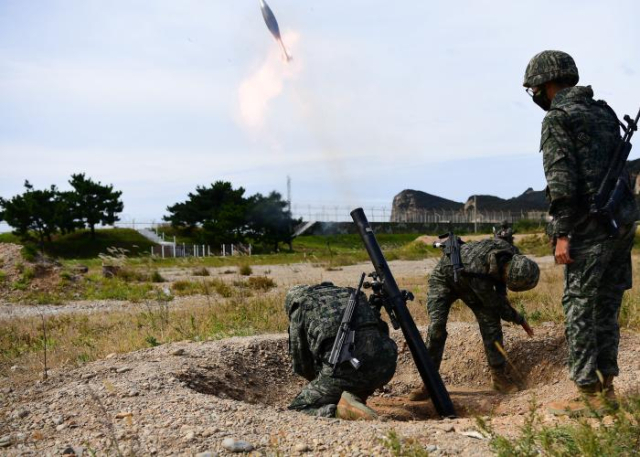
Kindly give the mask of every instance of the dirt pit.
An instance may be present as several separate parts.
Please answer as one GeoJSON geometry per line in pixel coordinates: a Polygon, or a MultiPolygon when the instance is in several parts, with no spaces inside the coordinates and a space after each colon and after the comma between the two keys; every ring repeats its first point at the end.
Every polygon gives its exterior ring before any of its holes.
{"type": "MultiPolygon", "coordinates": [[[[262,404],[280,408],[285,408],[307,381],[291,372],[286,336],[276,340],[255,340],[236,350],[220,353],[213,359],[176,374],[177,379],[186,387],[201,393],[252,404],[262,404]]],[[[448,388],[459,416],[464,417],[493,414],[511,414],[519,411],[520,405],[510,405],[503,401],[510,397],[491,390],[489,372],[480,338],[479,332],[470,325],[455,325],[453,338],[449,339],[442,366],[443,379],[448,388]]],[[[507,333],[505,343],[510,361],[509,374],[525,390],[555,383],[563,374],[566,350],[562,333],[555,327],[542,327],[535,339],[522,338],[515,328],[507,333]]],[[[421,384],[413,359],[401,334],[397,332],[394,336],[400,348],[396,373],[392,381],[374,394],[368,401],[369,405],[377,411],[383,420],[397,420],[401,421],[435,419],[439,417],[430,401],[408,402],[407,394],[421,384]]]]}

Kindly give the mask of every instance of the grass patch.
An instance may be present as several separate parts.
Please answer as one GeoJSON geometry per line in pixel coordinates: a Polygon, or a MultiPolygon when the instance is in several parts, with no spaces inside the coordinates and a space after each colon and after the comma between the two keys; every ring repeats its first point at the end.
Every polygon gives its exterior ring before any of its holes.
{"type": "MultiPolygon", "coordinates": [[[[124,353],[173,341],[188,339],[195,341],[286,331],[288,321],[283,307],[284,293],[271,296],[235,296],[231,298],[203,303],[183,303],[180,308],[174,308],[173,303],[162,296],[158,299],[149,301],[137,311],[129,312],[114,311],[101,313],[52,315],[46,317],[48,366],[53,369],[72,368],[103,357],[111,353],[124,353]]],[[[42,321],[39,317],[13,319],[0,322],[0,376],[15,377],[22,379],[36,379],[41,375],[44,343],[42,335],[42,321]],[[20,370],[13,372],[9,368],[15,365],[21,366],[20,370]]]]}
{"type": "Polygon", "coordinates": [[[516,247],[524,254],[536,256],[547,256],[553,254],[553,249],[548,238],[545,234],[535,234],[524,236],[520,241],[516,242],[516,247]]]}
{"type": "MultiPolygon", "coordinates": [[[[54,257],[64,259],[83,259],[96,258],[101,252],[106,252],[109,247],[124,249],[134,256],[144,255],[150,252],[150,247],[154,244],[133,229],[113,228],[95,230],[95,239],[91,239],[91,234],[89,230],[82,229],[66,235],[53,235],[51,243],[45,241],[44,248],[45,254],[54,257]]],[[[13,234],[0,234],[0,242],[9,242],[19,244],[25,243],[13,234]]],[[[26,243],[25,247],[32,251],[36,251],[31,243],[26,243]]]]}
{"type": "Polygon", "coordinates": [[[238,272],[239,274],[244,276],[248,276],[252,274],[253,272],[251,265],[247,264],[243,264],[239,267],[238,272]]]}
{"type": "Polygon", "coordinates": [[[276,285],[275,281],[271,278],[264,276],[257,276],[248,278],[247,283],[248,287],[255,290],[267,291],[277,286],[276,285]]]}
{"type": "Polygon", "coordinates": [[[607,416],[601,415],[588,419],[571,419],[562,425],[550,426],[544,424],[537,404],[533,400],[528,414],[518,436],[511,438],[496,433],[490,423],[478,418],[478,424],[491,438],[491,449],[499,456],[536,456],[541,455],[564,456],[638,456],[640,447],[640,395],[637,394],[621,401],[620,409],[608,411],[607,416]]]}

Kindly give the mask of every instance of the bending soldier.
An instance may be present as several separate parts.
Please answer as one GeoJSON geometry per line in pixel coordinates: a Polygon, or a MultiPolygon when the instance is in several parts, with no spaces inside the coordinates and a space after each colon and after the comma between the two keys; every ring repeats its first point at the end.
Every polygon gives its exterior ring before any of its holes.
{"type": "MultiPolygon", "coordinates": [[[[427,303],[427,308],[430,319],[427,338],[427,347],[436,368],[440,368],[447,336],[446,326],[449,312],[452,305],[458,299],[462,300],[473,312],[478,322],[488,363],[490,367],[493,388],[504,393],[510,393],[519,389],[506,373],[506,360],[501,350],[503,346],[503,337],[501,319],[521,325],[531,332],[524,318],[510,304],[507,297],[507,289],[514,291],[523,291],[531,289],[536,286],[539,278],[539,268],[535,262],[517,253],[517,249],[505,241],[498,239],[487,239],[479,241],[465,243],[460,248],[460,254],[464,270],[460,274],[457,283],[454,279],[452,263],[449,257],[444,254],[430,276],[427,303]]],[[[410,394],[410,400],[417,401],[428,399],[426,388],[422,387],[410,394]]]]}
{"type": "MultiPolygon", "coordinates": [[[[620,227],[616,236],[611,236],[608,227],[595,215],[590,213],[590,199],[598,190],[615,156],[614,152],[621,141],[619,121],[613,110],[603,101],[593,99],[593,91],[590,86],[578,87],[579,73],[573,58],[562,51],[543,51],[532,58],[526,69],[523,84],[535,103],[547,112],[542,123],[540,149],[543,153],[543,163],[550,206],[549,212],[553,219],[548,231],[554,238],[556,263],[565,265],[565,285],[562,303],[565,315],[565,331],[569,352],[570,377],[576,384],[579,397],[573,400],[549,404],[549,410],[555,414],[579,415],[590,411],[585,398],[592,408],[602,409],[604,405],[597,394],[601,392],[614,399],[613,380],[619,373],[617,361],[620,334],[618,316],[624,291],[632,286],[631,261],[631,250],[635,233],[634,221],[638,219],[638,210],[628,184],[615,214],[620,227]]],[[[628,173],[624,170],[622,178],[629,182],[628,173]]]]}
{"type": "Polygon", "coordinates": [[[388,326],[380,317],[380,310],[370,306],[364,293],[360,293],[354,314],[355,342],[354,356],[362,363],[358,369],[347,363],[338,364],[334,375],[328,361],[332,346],[339,328],[344,310],[354,289],[335,286],[331,283],[325,282],[316,286],[300,285],[289,290],[285,300],[285,307],[289,320],[289,349],[294,372],[310,381],[289,405],[289,409],[297,410],[311,415],[349,419],[372,419],[377,417],[376,413],[365,404],[368,397],[391,380],[396,370],[397,344],[390,338],[388,326]]]}

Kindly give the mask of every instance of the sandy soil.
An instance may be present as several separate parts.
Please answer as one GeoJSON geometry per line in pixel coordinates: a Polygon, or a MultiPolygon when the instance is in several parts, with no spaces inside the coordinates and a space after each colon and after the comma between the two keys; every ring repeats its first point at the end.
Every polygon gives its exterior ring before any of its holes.
{"type": "MultiPolygon", "coordinates": [[[[303,380],[290,372],[286,335],[269,335],[199,343],[182,342],[110,357],[75,370],[53,373],[49,380],[27,386],[2,386],[0,397],[0,443],[12,443],[2,451],[7,455],[59,455],[68,446],[97,450],[99,455],[114,454],[116,441],[125,455],[194,455],[201,453],[228,455],[222,441],[228,438],[247,441],[260,455],[297,455],[305,453],[320,455],[385,455],[390,453],[380,442],[393,429],[402,437],[413,439],[436,455],[489,455],[488,441],[477,434],[475,416],[490,416],[498,431],[513,434],[523,422],[531,397],[542,405],[554,399],[571,397],[574,390],[563,369],[566,350],[561,327],[551,324],[540,326],[534,339],[525,339],[519,329],[506,327],[506,346],[524,390],[514,395],[501,395],[489,390],[487,370],[479,334],[474,324],[452,323],[446,356],[442,368],[443,378],[449,387],[460,418],[440,421],[430,402],[408,402],[405,395],[420,382],[411,357],[399,333],[394,335],[401,348],[397,373],[392,382],[370,400],[370,404],[381,413],[381,420],[366,423],[314,418],[285,410],[286,406],[303,384],[303,380]]],[[[637,334],[624,333],[619,357],[623,373],[617,382],[623,393],[640,385],[640,339],[637,334]]],[[[543,412],[543,421],[551,423],[559,421],[543,412]]]]}

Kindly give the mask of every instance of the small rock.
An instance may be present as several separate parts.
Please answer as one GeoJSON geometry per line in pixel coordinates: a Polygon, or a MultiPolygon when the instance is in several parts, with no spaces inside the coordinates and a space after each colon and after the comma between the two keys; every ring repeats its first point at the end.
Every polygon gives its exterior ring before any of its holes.
{"type": "Polygon", "coordinates": [[[195,439],[195,432],[191,431],[185,435],[185,441],[191,441],[195,439]]]}
{"type": "Polygon", "coordinates": [[[199,453],[196,454],[196,457],[213,457],[218,455],[207,451],[207,452],[203,452],[199,453]]]}
{"type": "Polygon", "coordinates": [[[56,425],[56,430],[59,432],[65,429],[66,428],[66,424],[61,424],[57,426],[56,425]]]}
{"type": "Polygon", "coordinates": [[[131,417],[134,415],[130,412],[128,412],[124,411],[126,412],[121,412],[116,414],[115,418],[118,419],[122,419],[127,417],[131,417]]]}
{"type": "Polygon", "coordinates": [[[438,450],[438,446],[434,445],[427,445],[425,448],[426,451],[429,452],[434,452],[438,450]]]}
{"type": "Polygon", "coordinates": [[[310,447],[306,444],[302,443],[297,443],[294,448],[296,452],[302,453],[310,451],[310,447]]]}
{"type": "Polygon", "coordinates": [[[171,355],[176,356],[181,356],[185,354],[185,350],[183,348],[179,348],[174,350],[171,352],[171,355]]]}
{"type": "Polygon", "coordinates": [[[453,432],[455,429],[453,425],[451,424],[443,424],[436,427],[446,433],[453,432]]]}
{"type": "Polygon", "coordinates": [[[64,418],[62,415],[58,415],[53,418],[52,421],[54,425],[59,425],[63,423],[64,422],[64,418]]]}
{"type": "Polygon", "coordinates": [[[245,441],[241,440],[237,440],[233,438],[225,438],[222,443],[222,446],[227,450],[231,452],[237,453],[242,452],[250,452],[255,448],[251,444],[245,441]]]}
{"type": "Polygon", "coordinates": [[[12,418],[15,419],[21,419],[26,417],[29,415],[29,411],[25,409],[19,409],[12,414],[12,418]]]}
{"type": "Polygon", "coordinates": [[[116,373],[125,373],[131,371],[131,368],[129,367],[121,367],[116,370],[116,373]]]}
{"type": "Polygon", "coordinates": [[[20,369],[21,368],[17,365],[13,365],[15,366],[11,366],[10,369],[10,370],[14,372],[20,369]]]}
{"type": "Polygon", "coordinates": [[[476,439],[483,440],[487,439],[486,438],[486,437],[477,431],[470,430],[472,431],[468,431],[460,432],[461,435],[476,439]]]}
{"type": "Polygon", "coordinates": [[[8,447],[12,445],[13,444],[13,440],[11,435],[5,435],[1,437],[0,438],[0,448],[8,447]]]}
{"type": "Polygon", "coordinates": [[[62,453],[63,456],[69,456],[69,457],[73,456],[78,457],[82,457],[84,450],[85,449],[79,446],[68,446],[62,453]]]}
{"type": "Polygon", "coordinates": [[[109,354],[104,358],[109,359],[111,359],[115,357],[116,357],[117,354],[115,353],[111,353],[109,354]]]}
{"type": "Polygon", "coordinates": [[[135,390],[137,389],[132,389],[125,395],[128,397],[134,397],[139,396],[139,391],[135,390]]]}

